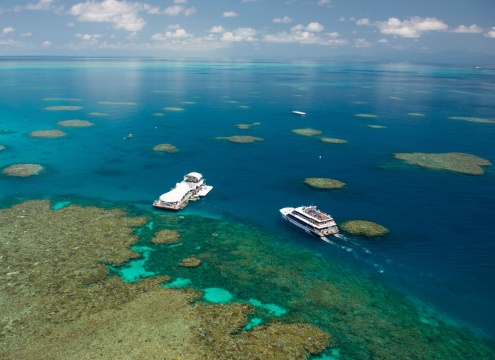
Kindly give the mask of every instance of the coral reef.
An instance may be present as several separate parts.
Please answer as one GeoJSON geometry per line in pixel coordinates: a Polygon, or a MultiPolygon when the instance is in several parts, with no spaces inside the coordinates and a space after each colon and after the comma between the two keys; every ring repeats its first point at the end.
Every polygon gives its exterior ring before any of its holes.
{"type": "Polygon", "coordinates": [[[48,98],[43,98],[44,101],[66,101],[79,102],[83,101],[82,99],[74,98],[69,98],[51,97],[46,97],[48,98]]]}
{"type": "Polygon", "coordinates": [[[100,101],[99,104],[110,105],[117,105],[134,106],[138,104],[134,102],[122,102],[104,101],[100,101]]]}
{"type": "Polygon", "coordinates": [[[262,124],[258,122],[255,122],[251,124],[236,124],[235,126],[239,129],[245,130],[249,129],[254,126],[256,126],[262,124]]]}
{"type": "Polygon", "coordinates": [[[362,113],[358,114],[355,114],[356,117],[369,118],[377,118],[378,116],[373,114],[369,114],[362,113]]]}
{"type": "Polygon", "coordinates": [[[258,137],[248,136],[231,136],[229,137],[217,137],[214,139],[221,140],[227,140],[231,142],[238,143],[252,143],[256,141],[263,141],[263,139],[258,137]]]}
{"type": "Polygon", "coordinates": [[[367,125],[368,127],[376,129],[383,129],[388,127],[381,125],[380,125],[367,125]]]}
{"type": "Polygon", "coordinates": [[[388,233],[390,231],[381,225],[373,222],[362,220],[351,220],[339,225],[343,230],[351,234],[356,235],[363,235],[369,237],[382,236],[388,233]]]}
{"type": "Polygon", "coordinates": [[[167,245],[179,243],[180,241],[180,235],[178,231],[165,229],[166,230],[157,231],[151,241],[152,243],[157,244],[167,244],[167,245]]]}
{"type": "Polygon", "coordinates": [[[153,147],[153,151],[160,152],[162,152],[175,153],[179,151],[178,148],[173,145],[169,144],[159,144],[153,147]]]}
{"type": "Polygon", "coordinates": [[[166,107],[162,109],[166,111],[177,112],[183,111],[186,109],[179,107],[166,107]]]}
{"type": "Polygon", "coordinates": [[[67,135],[65,132],[58,130],[37,130],[39,131],[34,131],[29,133],[29,136],[35,138],[56,138],[63,137],[67,135]]]}
{"type": "Polygon", "coordinates": [[[35,175],[39,175],[44,169],[45,168],[41,165],[37,164],[16,164],[3,168],[2,173],[8,176],[19,177],[27,177],[35,175]]]}
{"type": "Polygon", "coordinates": [[[338,180],[333,179],[329,178],[305,178],[304,183],[312,187],[318,188],[321,189],[335,189],[344,187],[346,185],[345,183],[338,180]]]}
{"type": "Polygon", "coordinates": [[[322,131],[317,130],[309,128],[304,128],[302,129],[296,129],[290,130],[293,132],[299,135],[308,136],[318,135],[322,134],[322,131]]]}
{"type": "Polygon", "coordinates": [[[411,112],[407,114],[410,116],[421,117],[425,117],[426,115],[422,113],[411,112]]]}
{"type": "Polygon", "coordinates": [[[108,270],[104,264],[118,265],[139,255],[128,249],[137,241],[132,228],[144,225],[148,219],[141,217],[129,217],[122,210],[70,205],[57,210],[51,210],[49,201],[28,201],[0,211],[0,255],[0,302],[2,306],[2,316],[0,322],[0,357],[5,360],[42,358],[47,359],[116,359],[125,358],[160,359],[243,359],[248,358],[301,359],[312,353],[318,353],[328,345],[329,335],[312,325],[273,323],[246,331],[241,331],[253,309],[249,304],[230,304],[220,305],[198,302],[201,292],[191,289],[165,289],[160,284],[171,278],[163,276],[126,284],[116,277],[107,278],[108,270]]]}
{"type": "Polygon", "coordinates": [[[458,120],[472,122],[485,123],[494,124],[495,122],[495,120],[491,119],[481,118],[474,117],[470,117],[452,116],[454,117],[450,117],[447,119],[454,120],[458,120]]]}
{"type": "Polygon", "coordinates": [[[104,117],[109,116],[109,114],[100,112],[91,112],[90,111],[89,116],[98,117],[104,117]]]}
{"type": "Polygon", "coordinates": [[[84,120],[80,120],[74,119],[72,120],[67,120],[58,122],[57,124],[61,126],[68,127],[89,127],[94,125],[94,123],[84,120]]]}
{"type": "Polygon", "coordinates": [[[203,262],[202,260],[193,256],[192,256],[182,260],[179,265],[179,266],[193,268],[200,266],[203,262]]]}
{"type": "Polygon", "coordinates": [[[158,113],[153,113],[152,116],[157,117],[163,117],[167,116],[163,113],[157,112],[158,113]]]}
{"type": "Polygon", "coordinates": [[[437,169],[448,170],[465,174],[480,175],[484,173],[484,170],[480,166],[488,166],[492,165],[490,161],[470,154],[454,152],[447,153],[397,153],[393,155],[396,159],[402,160],[410,164],[417,165],[428,168],[437,169]]]}
{"type": "Polygon", "coordinates": [[[197,346],[204,346],[206,359],[274,359],[287,360],[305,359],[310,354],[317,354],[323,351],[330,341],[330,335],[311,325],[299,324],[283,324],[276,321],[266,325],[257,327],[250,331],[245,331],[232,336],[232,334],[247,324],[247,315],[253,311],[252,307],[247,304],[233,304],[229,306],[197,303],[196,307],[200,315],[201,321],[204,325],[200,330],[202,336],[205,340],[197,346]],[[221,319],[229,319],[227,321],[221,319]]]}
{"type": "Polygon", "coordinates": [[[2,144],[0,144],[0,151],[7,149],[6,148],[6,146],[2,144]]]}
{"type": "Polygon", "coordinates": [[[323,137],[319,140],[323,142],[330,143],[341,144],[348,143],[348,140],[341,139],[337,138],[333,138],[323,137]]]}
{"type": "Polygon", "coordinates": [[[46,107],[45,110],[50,111],[77,111],[83,108],[80,106],[48,106],[50,107],[46,107]]]}

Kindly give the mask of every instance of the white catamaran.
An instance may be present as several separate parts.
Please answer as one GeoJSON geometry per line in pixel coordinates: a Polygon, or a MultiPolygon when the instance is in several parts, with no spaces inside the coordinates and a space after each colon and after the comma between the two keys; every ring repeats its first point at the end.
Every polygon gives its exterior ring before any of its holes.
{"type": "Polygon", "coordinates": [[[306,231],[308,233],[320,237],[337,234],[339,230],[335,221],[330,215],[316,209],[316,206],[301,206],[296,208],[290,207],[286,207],[279,210],[282,215],[282,218],[299,227],[306,231]]]}

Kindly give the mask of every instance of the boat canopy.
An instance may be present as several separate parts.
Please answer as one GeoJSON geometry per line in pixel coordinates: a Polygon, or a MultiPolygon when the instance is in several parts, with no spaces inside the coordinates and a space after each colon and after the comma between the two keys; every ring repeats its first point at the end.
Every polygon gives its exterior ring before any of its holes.
{"type": "Polygon", "coordinates": [[[202,178],[202,174],[201,174],[197,172],[190,172],[192,173],[188,173],[185,177],[186,178],[193,178],[197,181],[200,181],[202,178]]]}
{"type": "Polygon", "coordinates": [[[186,183],[182,182],[181,183],[177,183],[175,188],[174,188],[170,191],[160,196],[160,201],[168,203],[173,203],[181,201],[183,198],[190,190],[189,186],[186,183]]]}

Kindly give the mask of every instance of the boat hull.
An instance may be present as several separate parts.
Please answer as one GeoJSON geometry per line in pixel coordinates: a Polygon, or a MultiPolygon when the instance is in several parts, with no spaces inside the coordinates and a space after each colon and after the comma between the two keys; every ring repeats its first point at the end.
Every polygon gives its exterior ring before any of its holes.
{"type": "Polygon", "coordinates": [[[282,215],[282,218],[286,220],[296,226],[302,229],[307,233],[316,237],[322,238],[320,237],[324,236],[308,226],[305,226],[295,221],[288,216],[284,215],[282,215]]]}

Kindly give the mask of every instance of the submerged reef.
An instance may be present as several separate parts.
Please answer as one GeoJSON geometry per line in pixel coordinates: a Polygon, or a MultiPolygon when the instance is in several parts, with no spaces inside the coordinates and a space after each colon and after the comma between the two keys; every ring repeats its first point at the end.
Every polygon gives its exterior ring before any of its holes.
{"type": "MultiPolygon", "coordinates": [[[[164,288],[161,284],[170,280],[169,276],[158,276],[136,282],[124,282],[115,276],[111,277],[105,263],[116,267],[140,255],[129,248],[139,240],[134,233],[136,226],[146,233],[148,218],[128,216],[123,210],[71,205],[52,211],[49,201],[28,201],[0,211],[0,301],[2,308],[0,323],[0,358],[7,360],[26,359],[159,359],[244,359],[248,358],[301,359],[320,352],[328,346],[331,335],[312,325],[275,322],[243,331],[254,308],[245,302],[219,305],[199,301],[202,295],[199,290],[164,288]]],[[[174,268],[190,272],[197,270],[178,267],[176,262],[174,268]]],[[[165,224],[175,224],[165,219],[165,224]]]]}
{"type": "Polygon", "coordinates": [[[299,135],[306,136],[321,135],[322,133],[322,131],[317,130],[309,128],[304,128],[302,129],[296,129],[290,130],[293,132],[299,135]]]}
{"type": "Polygon", "coordinates": [[[165,229],[160,231],[156,232],[151,242],[155,244],[167,244],[167,245],[179,243],[180,241],[180,235],[178,231],[165,229]]]}
{"type": "Polygon", "coordinates": [[[359,113],[360,114],[355,114],[356,117],[369,118],[377,118],[378,116],[373,114],[359,113]]]}
{"type": "Polygon", "coordinates": [[[37,164],[16,164],[3,168],[2,173],[8,176],[19,177],[27,177],[35,175],[39,175],[44,169],[45,168],[41,165],[37,164]]]}
{"type": "Polygon", "coordinates": [[[46,107],[45,110],[50,111],[77,111],[83,108],[80,106],[48,106],[50,107],[46,107]]]}
{"type": "Polygon", "coordinates": [[[363,235],[369,237],[382,236],[388,233],[390,231],[383,226],[373,222],[362,220],[352,220],[344,223],[340,225],[343,230],[351,234],[356,235],[363,235]]]}
{"type": "Polygon", "coordinates": [[[324,142],[329,143],[341,144],[348,143],[348,140],[336,138],[321,137],[323,138],[320,138],[320,141],[324,142]]]}
{"type": "Polygon", "coordinates": [[[61,126],[68,127],[89,127],[94,125],[94,123],[84,120],[80,120],[74,119],[72,120],[67,120],[58,122],[57,124],[61,126]]]}
{"type": "Polygon", "coordinates": [[[182,260],[179,265],[179,266],[186,267],[194,268],[200,266],[203,262],[202,260],[197,258],[193,256],[192,256],[182,260]]]}
{"type": "Polygon", "coordinates": [[[471,335],[467,329],[459,329],[421,311],[404,296],[371,279],[359,272],[304,250],[300,246],[266,233],[249,224],[223,219],[206,218],[186,213],[182,216],[161,214],[153,218],[153,229],[142,227],[140,243],[146,247],[156,231],[175,229],[181,233],[181,245],[161,247],[155,251],[144,253],[149,255],[147,271],[171,276],[178,287],[193,287],[205,292],[201,299],[225,305],[212,305],[197,301],[195,307],[210,306],[198,329],[205,351],[220,358],[238,358],[236,347],[245,354],[243,358],[304,359],[304,350],[292,347],[305,340],[305,346],[311,345],[311,340],[320,339],[325,334],[309,335],[308,331],[322,329],[331,335],[328,351],[322,357],[332,358],[332,353],[338,353],[341,360],[367,359],[400,359],[437,360],[492,359],[494,347],[471,335]],[[183,258],[195,256],[205,262],[199,268],[185,268],[177,265],[183,258]],[[249,341],[262,330],[275,332],[264,340],[254,344],[249,341]],[[288,322],[307,335],[294,339],[292,330],[283,326],[288,322]],[[229,322],[222,321],[224,313],[229,318],[229,322]],[[236,330],[240,327],[248,332],[236,330]],[[228,338],[221,334],[231,334],[228,338]],[[301,324],[312,324],[316,327],[301,324]]]}
{"type": "Polygon", "coordinates": [[[482,118],[474,117],[470,117],[452,116],[454,117],[450,117],[447,119],[454,120],[458,120],[471,122],[486,123],[495,124],[495,120],[491,119],[482,118]]]}
{"type": "Polygon", "coordinates": [[[263,141],[263,139],[258,137],[250,136],[231,136],[229,137],[217,137],[214,139],[221,140],[227,140],[231,142],[238,143],[252,143],[256,141],[263,141]]]}
{"type": "Polygon", "coordinates": [[[368,127],[376,129],[383,129],[388,127],[381,125],[380,125],[367,125],[368,127]]]}
{"type": "Polygon", "coordinates": [[[109,116],[109,114],[100,112],[91,112],[90,111],[89,116],[98,117],[104,117],[109,116]]]}
{"type": "Polygon", "coordinates": [[[178,148],[173,145],[169,144],[159,144],[153,147],[153,151],[160,152],[162,152],[175,153],[179,151],[178,148]]]}
{"type": "Polygon", "coordinates": [[[484,173],[484,170],[480,166],[488,166],[492,165],[490,161],[470,154],[454,152],[448,153],[397,153],[393,155],[396,159],[402,160],[410,164],[417,165],[428,168],[437,169],[448,170],[461,173],[475,175],[480,175],[484,173]]]}
{"type": "Polygon", "coordinates": [[[321,189],[335,189],[344,187],[346,185],[345,183],[338,180],[333,179],[329,178],[305,178],[304,183],[312,187],[318,188],[321,189]]]}
{"type": "Polygon", "coordinates": [[[260,122],[255,122],[251,124],[238,124],[234,125],[239,129],[241,129],[245,130],[249,129],[254,126],[257,126],[261,124],[260,122]]]}
{"type": "Polygon", "coordinates": [[[6,146],[2,144],[0,144],[0,151],[7,149],[6,148],[6,146]]]}
{"type": "Polygon", "coordinates": [[[38,130],[29,133],[29,136],[35,138],[57,138],[66,136],[68,135],[64,132],[59,130],[38,130]]]}

